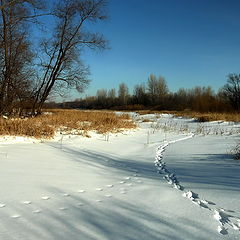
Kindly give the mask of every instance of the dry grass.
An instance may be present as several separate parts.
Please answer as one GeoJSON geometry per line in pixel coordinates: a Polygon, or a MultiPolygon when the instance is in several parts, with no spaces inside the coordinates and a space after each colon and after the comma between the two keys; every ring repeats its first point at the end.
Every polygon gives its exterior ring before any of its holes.
{"type": "Polygon", "coordinates": [[[216,121],[220,120],[227,121],[240,122],[240,113],[204,113],[188,111],[163,111],[145,110],[141,110],[136,112],[140,114],[140,115],[151,114],[156,114],[167,113],[172,114],[176,116],[186,117],[193,118],[197,119],[199,122],[216,121]]]}
{"type": "Polygon", "coordinates": [[[119,132],[125,129],[130,129],[136,127],[134,123],[127,114],[121,115],[117,115],[112,112],[90,111],[66,110],[48,110],[48,114],[44,114],[40,116],[34,118],[24,119],[0,119],[0,135],[9,135],[26,136],[38,138],[52,138],[57,131],[60,131],[66,133],[78,134],[88,136],[88,132],[93,130],[99,133],[104,134],[110,132],[119,132]]]}
{"type": "MultiPolygon", "coordinates": [[[[111,132],[119,132],[125,129],[135,128],[136,126],[128,114],[117,115],[110,111],[90,111],[68,110],[58,110],[60,109],[52,110],[53,109],[45,111],[51,114],[44,114],[35,118],[23,119],[6,119],[0,118],[0,135],[28,136],[38,138],[52,138],[57,131],[61,131],[65,133],[78,134],[88,136],[88,131],[95,131],[99,133],[104,134],[111,132]]],[[[219,120],[240,122],[240,113],[199,113],[187,111],[180,112],[164,111],[163,112],[146,110],[138,112],[141,114],[158,113],[171,113],[177,116],[182,116],[195,118],[202,122],[219,120]]]]}
{"type": "Polygon", "coordinates": [[[148,119],[143,119],[142,122],[152,122],[154,120],[148,119]]]}
{"type": "Polygon", "coordinates": [[[161,113],[164,113],[164,111],[149,110],[137,110],[139,111],[135,111],[140,115],[153,114],[161,113]]]}
{"type": "Polygon", "coordinates": [[[189,117],[197,119],[200,122],[217,121],[219,120],[226,121],[240,122],[240,113],[201,113],[188,111],[185,111],[181,112],[175,112],[174,115],[179,116],[189,117]]]}
{"type": "Polygon", "coordinates": [[[216,121],[220,120],[227,121],[240,122],[240,113],[204,113],[189,111],[163,111],[145,110],[141,110],[136,112],[140,114],[140,115],[151,114],[156,114],[167,113],[172,114],[176,116],[187,117],[192,118],[196,118],[199,122],[216,121]]]}

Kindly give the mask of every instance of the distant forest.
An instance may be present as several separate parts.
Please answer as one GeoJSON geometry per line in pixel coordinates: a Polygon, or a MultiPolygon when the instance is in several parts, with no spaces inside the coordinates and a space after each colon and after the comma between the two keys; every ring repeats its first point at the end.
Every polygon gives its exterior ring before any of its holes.
{"type": "Polygon", "coordinates": [[[157,110],[162,110],[181,111],[185,110],[201,112],[239,112],[240,108],[240,75],[236,74],[229,74],[227,78],[227,82],[216,94],[210,86],[206,87],[202,87],[198,86],[191,89],[180,88],[177,92],[171,92],[168,87],[165,78],[161,76],[157,77],[151,73],[146,83],[138,84],[134,87],[133,92],[129,94],[129,88],[125,83],[121,83],[117,89],[99,89],[95,96],[88,96],[84,98],[80,98],[73,101],[60,103],[50,102],[46,104],[46,107],[74,108],[81,109],[101,109],[124,110],[142,110],[146,109],[157,110]]]}
{"type": "Polygon", "coordinates": [[[229,74],[226,85],[221,88],[218,93],[214,93],[211,87],[196,87],[192,89],[180,89],[175,93],[170,91],[164,78],[151,74],[145,83],[136,85],[131,94],[126,83],[121,83],[117,89],[99,89],[95,96],[78,99],[72,102],[56,103],[45,103],[55,94],[63,94],[74,89],[82,93],[89,83],[88,79],[89,71],[88,67],[83,64],[81,57],[82,50],[88,48],[92,50],[103,50],[109,47],[101,33],[94,32],[90,26],[103,21],[107,18],[107,2],[103,0],[68,0],[54,1],[52,8],[48,5],[46,0],[12,0],[10,1],[0,1],[0,116],[23,116],[30,115],[34,116],[41,114],[43,107],[59,107],[63,108],[136,110],[141,109],[166,110],[181,110],[188,109],[196,111],[219,111],[240,111],[240,74],[229,74]],[[35,30],[40,34],[36,40],[32,34],[35,30]]]}

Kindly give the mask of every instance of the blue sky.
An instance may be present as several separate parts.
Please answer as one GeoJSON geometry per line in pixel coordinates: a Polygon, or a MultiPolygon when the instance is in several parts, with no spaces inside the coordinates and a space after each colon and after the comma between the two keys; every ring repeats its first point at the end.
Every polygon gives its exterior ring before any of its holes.
{"type": "Polygon", "coordinates": [[[212,86],[215,91],[226,83],[226,76],[230,73],[240,73],[240,12],[240,1],[228,0],[109,0],[108,9],[109,19],[91,28],[104,34],[105,38],[109,40],[110,50],[99,52],[95,52],[88,50],[84,51],[82,58],[86,65],[90,65],[91,73],[90,78],[92,82],[86,92],[82,95],[74,94],[71,98],[79,97],[87,95],[95,95],[97,89],[104,88],[109,89],[114,88],[118,88],[119,83],[124,82],[129,86],[130,90],[137,84],[146,82],[151,73],[164,76],[171,91],[175,91],[181,87],[188,88],[196,86],[212,86]]]}

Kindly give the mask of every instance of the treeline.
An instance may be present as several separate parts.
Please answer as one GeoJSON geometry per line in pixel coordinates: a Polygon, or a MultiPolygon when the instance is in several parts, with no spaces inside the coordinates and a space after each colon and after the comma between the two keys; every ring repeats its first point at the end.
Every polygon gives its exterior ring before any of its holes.
{"type": "Polygon", "coordinates": [[[106,42],[101,35],[88,30],[90,23],[94,23],[106,19],[105,8],[106,4],[104,0],[56,0],[51,1],[41,0],[0,0],[0,115],[23,115],[28,114],[35,115],[41,113],[43,105],[48,98],[54,93],[62,94],[70,89],[75,89],[81,92],[88,84],[88,68],[85,67],[80,60],[80,55],[82,48],[87,47],[94,49],[102,49],[106,47],[106,42]],[[38,42],[32,35],[31,30],[37,32],[41,37],[38,42]]]}
{"type": "Polygon", "coordinates": [[[240,75],[234,74],[230,74],[228,77],[227,82],[216,94],[211,87],[195,87],[191,89],[180,88],[176,93],[170,92],[166,81],[163,76],[157,77],[151,73],[146,83],[139,84],[134,87],[132,94],[129,93],[129,88],[125,83],[121,83],[117,89],[99,89],[96,94],[96,96],[91,96],[75,100],[75,101],[56,104],[52,103],[48,105],[53,107],[72,108],[95,109],[133,110],[149,109],[156,110],[179,110],[177,111],[188,110],[202,112],[223,112],[230,111],[232,112],[240,110],[240,75]]]}

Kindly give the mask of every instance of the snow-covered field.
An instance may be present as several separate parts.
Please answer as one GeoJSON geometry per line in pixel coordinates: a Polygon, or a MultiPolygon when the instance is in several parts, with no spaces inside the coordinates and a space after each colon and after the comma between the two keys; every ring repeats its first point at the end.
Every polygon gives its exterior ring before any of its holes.
{"type": "Polygon", "coordinates": [[[239,139],[240,129],[240,124],[223,122],[199,123],[192,119],[174,118],[170,115],[148,115],[140,116],[132,113],[133,117],[140,123],[138,129],[115,135],[104,136],[92,133],[91,139],[78,136],[60,135],[53,140],[40,142],[36,140],[8,137],[0,139],[0,192],[0,239],[45,240],[55,239],[66,240],[152,240],[199,239],[203,240],[234,239],[240,239],[240,161],[234,160],[229,152],[239,139]]]}

